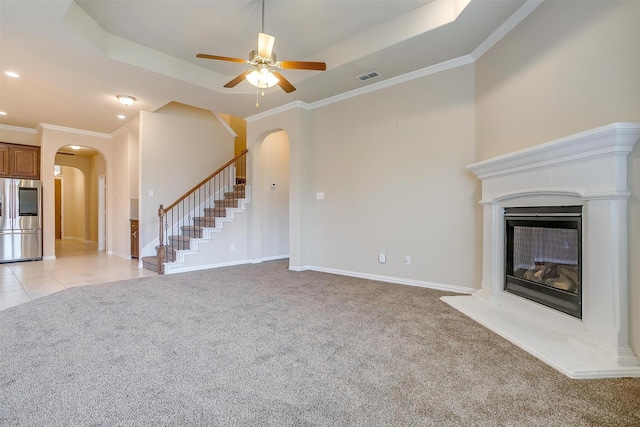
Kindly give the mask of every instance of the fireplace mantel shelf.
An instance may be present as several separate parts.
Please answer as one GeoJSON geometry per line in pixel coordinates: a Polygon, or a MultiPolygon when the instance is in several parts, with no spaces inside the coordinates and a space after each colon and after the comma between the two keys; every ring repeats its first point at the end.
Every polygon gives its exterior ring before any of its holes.
{"type": "Polygon", "coordinates": [[[572,378],[640,377],[640,361],[629,345],[630,316],[629,311],[627,200],[630,196],[627,180],[627,157],[640,138],[640,123],[614,123],[508,154],[472,164],[467,167],[482,180],[483,227],[483,266],[482,289],[470,296],[448,296],[442,300],[572,378]],[[580,205],[583,211],[582,319],[577,319],[526,299],[503,291],[505,269],[504,224],[505,207],[563,206],[580,205]]]}
{"type": "Polygon", "coordinates": [[[618,122],[538,145],[511,153],[468,165],[467,168],[473,172],[482,180],[503,175],[511,175],[533,170],[556,167],[566,163],[571,163],[608,156],[614,153],[621,153],[625,155],[631,152],[638,139],[640,131],[640,123],[618,122]]]}

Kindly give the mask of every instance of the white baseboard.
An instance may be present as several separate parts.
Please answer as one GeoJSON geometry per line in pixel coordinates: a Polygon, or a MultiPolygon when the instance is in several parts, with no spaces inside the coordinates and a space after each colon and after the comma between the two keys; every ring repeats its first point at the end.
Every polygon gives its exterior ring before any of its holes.
{"type": "Polygon", "coordinates": [[[473,294],[477,289],[467,287],[431,282],[396,277],[386,276],[343,270],[312,266],[301,266],[299,267],[290,267],[289,269],[293,271],[300,271],[309,270],[333,274],[345,276],[361,278],[365,279],[397,284],[420,287],[463,294],[473,294]]]}

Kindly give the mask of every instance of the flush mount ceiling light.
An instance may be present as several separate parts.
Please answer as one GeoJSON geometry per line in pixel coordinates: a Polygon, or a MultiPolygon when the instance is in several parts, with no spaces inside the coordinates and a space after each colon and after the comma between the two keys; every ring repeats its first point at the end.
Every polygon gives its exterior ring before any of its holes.
{"type": "Polygon", "coordinates": [[[132,96],[126,95],[117,95],[118,100],[120,101],[122,105],[126,106],[130,106],[133,105],[136,100],[137,99],[132,96]]]}

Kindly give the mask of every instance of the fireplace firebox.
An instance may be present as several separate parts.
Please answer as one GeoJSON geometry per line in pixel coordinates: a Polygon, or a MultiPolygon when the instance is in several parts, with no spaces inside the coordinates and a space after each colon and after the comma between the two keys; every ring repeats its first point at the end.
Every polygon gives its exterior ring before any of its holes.
{"type": "Polygon", "coordinates": [[[547,206],[543,207],[505,207],[504,217],[505,221],[505,291],[512,293],[555,309],[578,318],[582,318],[581,286],[582,230],[582,206],[547,206]]]}

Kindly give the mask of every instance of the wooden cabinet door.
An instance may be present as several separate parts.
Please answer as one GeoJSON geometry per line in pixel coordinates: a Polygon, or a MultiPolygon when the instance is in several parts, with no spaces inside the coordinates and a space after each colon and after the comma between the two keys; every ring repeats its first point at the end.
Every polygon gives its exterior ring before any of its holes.
{"type": "Polygon", "coordinates": [[[9,147],[4,145],[0,145],[0,177],[10,176],[9,161],[10,156],[9,151],[9,147]]]}
{"type": "Polygon", "coordinates": [[[12,147],[12,158],[13,168],[12,175],[17,177],[29,179],[39,179],[40,172],[39,165],[39,147],[12,147]]]}
{"type": "Polygon", "coordinates": [[[29,179],[40,179],[40,147],[4,143],[0,143],[0,177],[7,177],[29,179]]]}

